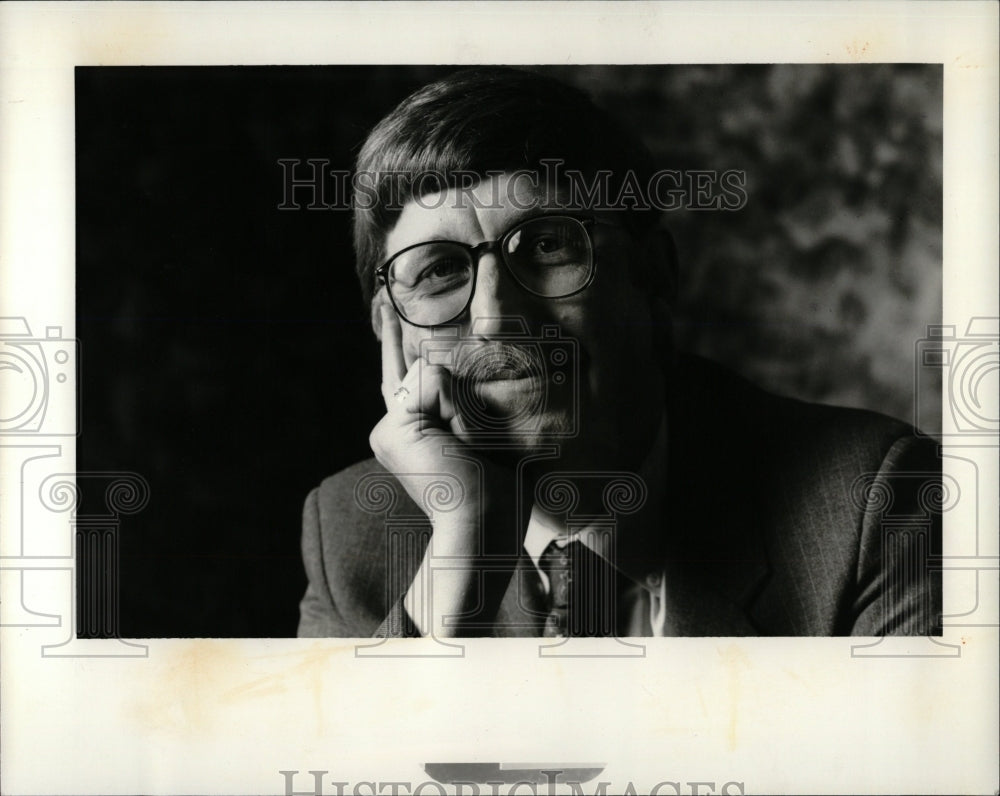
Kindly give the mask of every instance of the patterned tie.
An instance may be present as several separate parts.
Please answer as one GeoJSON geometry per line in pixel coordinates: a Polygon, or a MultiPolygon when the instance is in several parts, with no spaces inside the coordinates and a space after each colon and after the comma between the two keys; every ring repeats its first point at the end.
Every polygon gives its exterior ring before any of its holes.
{"type": "Polygon", "coordinates": [[[554,541],[547,546],[540,559],[541,567],[548,577],[550,586],[550,610],[543,628],[543,637],[590,636],[615,636],[615,622],[616,570],[602,558],[577,540],[561,547],[554,541]]]}

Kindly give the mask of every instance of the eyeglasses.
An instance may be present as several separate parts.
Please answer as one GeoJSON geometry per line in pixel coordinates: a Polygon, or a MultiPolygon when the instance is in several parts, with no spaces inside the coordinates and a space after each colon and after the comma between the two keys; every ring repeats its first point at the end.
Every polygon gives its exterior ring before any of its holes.
{"type": "Polygon", "coordinates": [[[474,294],[480,256],[488,252],[498,251],[503,264],[516,283],[531,295],[553,299],[571,296],[587,288],[594,278],[596,266],[591,230],[595,220],[559,215],[542,215],[516,224],[495,241],[487,241],[474,246],[449,240],[437,240],[415,244],[399,251],[374,272],[379,283],[385,285],[391,301],[398,314],[411,325],[429,327],[450,323],[466,312],[474,294]]]}

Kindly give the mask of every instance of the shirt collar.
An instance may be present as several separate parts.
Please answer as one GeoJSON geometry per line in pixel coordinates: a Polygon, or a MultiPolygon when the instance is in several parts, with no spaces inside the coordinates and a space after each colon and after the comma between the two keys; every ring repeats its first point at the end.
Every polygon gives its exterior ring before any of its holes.
{"type": "Polygon", "coordinates": [[[655,440],[638,473],[647,488],[647,499],[642,509],[632,515],[621,516],[608,525],[588,525],[571,533],[562,519],[540,509],[537,504],[533,504],[523,544],[524,549],[547,586],[547,578],[540,565],[540,558],[550,543],[554,541],[561,546],[578,540],[595,553],[613,564],[630,579],[655,592],[659,587],[661,574],[655,554],[655,545],[650,544],[662,530],[663,513],[661,509],[662,489],[666,474],[667,434],[667,416],[663,414],[655,440]],[[611,547],[617,547],[617,556],[612,553],[611,547]],[[612,543],[609,530],[616,536],[612,543]]]}

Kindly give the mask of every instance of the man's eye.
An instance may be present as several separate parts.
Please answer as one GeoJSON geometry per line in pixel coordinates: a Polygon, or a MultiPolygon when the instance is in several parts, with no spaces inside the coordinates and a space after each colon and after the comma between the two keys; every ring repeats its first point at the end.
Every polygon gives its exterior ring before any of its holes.
{"type": "Polygon", "coordinates": [[[532,251],[540,253],[550,253],[559,250],[564,243],[558,238],[550,235],[538,238],[533,242],[532,251]]]}
{"type": "Polygon", "coordinates": [[[464,275],[467,269],[466,264],[456,259],[451,258],[438,260],[425,267],[420,273],[417,282],[433,281],[453,280],[464,275]]]}
{"type": "Polygon", "coordinates": [[[567,243],[562,236],[552,235],[544,235],[535,237],[531,240],[527,250],[532,256],[543,257],[561,252],[566,249],[567,243]]]}

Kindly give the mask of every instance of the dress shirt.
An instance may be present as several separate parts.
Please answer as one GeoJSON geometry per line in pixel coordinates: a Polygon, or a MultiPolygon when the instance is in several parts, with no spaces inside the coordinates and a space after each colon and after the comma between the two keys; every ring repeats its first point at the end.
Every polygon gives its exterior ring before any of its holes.
{"type": "Polygon", "coordinates": [[[622,614],[627,617],[625,635],[632,637],[663,636],[665,619],[665,584],[663,568],[653,553],[657,548],[652,542],[664,533],[662,502],[662,486],[666,474],[667,422],[664,414],[652,447],[637,474],[647,486],[647,500],[636,514],[617,517],[612,524],[592,524],[570,530],[562,520],[541,509],[537,503],[533,505],[523,545],[525,551],[532,561],[547,595],[550,589],[548,577],[540,565],[540,557],[552,541],[562,547],[577,540],[611,564],[623,575],[625,585],[618,594],[622,614]]]}

